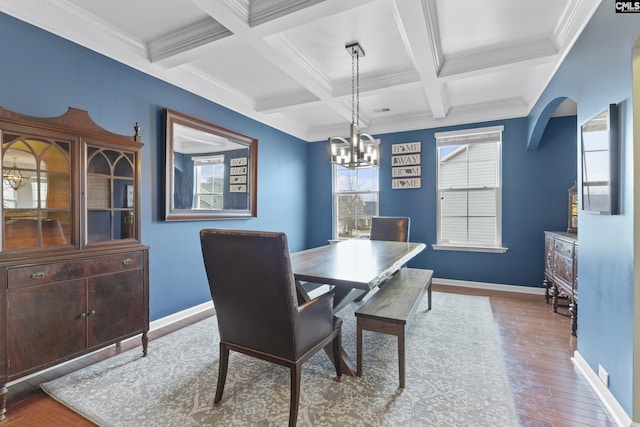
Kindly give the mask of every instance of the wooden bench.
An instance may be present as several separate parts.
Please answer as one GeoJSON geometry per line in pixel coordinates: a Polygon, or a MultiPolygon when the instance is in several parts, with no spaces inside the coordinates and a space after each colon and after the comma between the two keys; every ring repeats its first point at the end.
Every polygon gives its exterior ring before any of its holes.
{"type": "Polygon", "coordinates": [[[405,333],[425,293],[428,297],[428,309],[431,309],[431,288],[433,271],[421,269],[403,268],[387,282],[360,307],[354,312],[357,319],[357,376],[362,376],[363,358],[363,331],[366,330],[398,336],[398,355],[400,388],[405,388],[405,333]]]}

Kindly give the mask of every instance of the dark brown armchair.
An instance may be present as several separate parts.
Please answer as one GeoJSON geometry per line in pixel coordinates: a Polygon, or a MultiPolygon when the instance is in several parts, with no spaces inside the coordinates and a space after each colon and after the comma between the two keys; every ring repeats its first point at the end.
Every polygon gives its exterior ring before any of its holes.
{"type": "MultiPolygon", "coordinates": [[[[318,351],[333,342],[333,359],[339,362],[341,343],[341,320],[333,316],[333,292],[327,293],[299,306],[290,261],[287,239],[285,233],[210,229],[203,229],[200,234],[205,268],[216,313],[220,338],[220,356],[218,381],[214,403],[218,404],[222,398],[226,377],[230,350],[239,352],[290,368],[291,376],[291,390],[289,426],[295,426],[297,419],[302,363],[318,351]]],[[[339,381],[341,375],[340,363],[336,363],[336,372],[339,381]]]]}

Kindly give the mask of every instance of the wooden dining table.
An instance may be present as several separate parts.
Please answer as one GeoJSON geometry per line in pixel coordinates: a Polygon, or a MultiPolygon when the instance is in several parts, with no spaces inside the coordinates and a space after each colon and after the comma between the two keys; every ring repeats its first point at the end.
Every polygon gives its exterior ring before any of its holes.
{"type": "MultiPolygon", "coordinates": [[[[413,242],[395,242],[360,239],[353,239],[293,253],[290,255],[293,273],[297,283],[297,287],[300,298],[308,301],[310,297],[302,282],[309,282],[331,286],[334,293],[334,313],[338,312],[350,303],[364,292],[373,289],[383,283],[419,253],[425,249],[425,244],[413,242]]],[[[344,374],[355,376],[356,367],[343,349],[342,366],[344,374]]],[[[326,353],[331,357],[331,350],[326,353]]]]}

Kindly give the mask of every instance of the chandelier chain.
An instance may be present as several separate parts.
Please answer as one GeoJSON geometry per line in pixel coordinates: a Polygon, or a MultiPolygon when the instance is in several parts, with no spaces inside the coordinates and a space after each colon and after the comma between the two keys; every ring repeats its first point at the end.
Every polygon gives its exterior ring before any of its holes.
{"type": "Polygon", "coordinates": [[[352,58],[352,86],[351,90],[352,96],[352,123],[356,123],[357,118],[356,113],[356,61],[357,49],[352,48],[351,54],[352,58]]]}
{"type": "Polygon", "coordinates": [[[359,68],[359,51],[360,50],[356,49],[356,80],[356,110],[357,124],[359,128],[359,124],[360,110],[359,101],[359,73],[360,75],[359,68]]]}

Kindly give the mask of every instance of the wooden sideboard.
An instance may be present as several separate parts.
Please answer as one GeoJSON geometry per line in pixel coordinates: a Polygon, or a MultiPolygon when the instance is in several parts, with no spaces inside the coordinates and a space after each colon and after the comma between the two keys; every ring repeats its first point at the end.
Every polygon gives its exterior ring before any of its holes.
{"type": "Polygon", "coordinates": [[[85,111],[70,108],[63,116],[52,118],[35,118],[0,109],[0,134],[2,142],[2,197],[0,231],[0,330],[0,418],[5,418],[7,383],[11,381],[137,335],[142,337],[142,352],[146,356],[149,325],[149,298],[148,247],[140,243],[140,143],[136,125],[134,136],[113,134],[96,125],[85,111]]]}
{"type": "Polygon", "coordinates": [[[551,300],[553,307],[553,311],[557,312],[558,306],[567,306],[571,315],[571,333],[575,336],[577,332],[578,286],[577,268],[578,250],[578,242],[577,235],[570,233],[545,231],[545,278],[543,283],[545,288],[545,299],[547,303],[551,300]],[[568,304],[564,305],[558,303],[558,299],[567,299],[568,304]]]}

